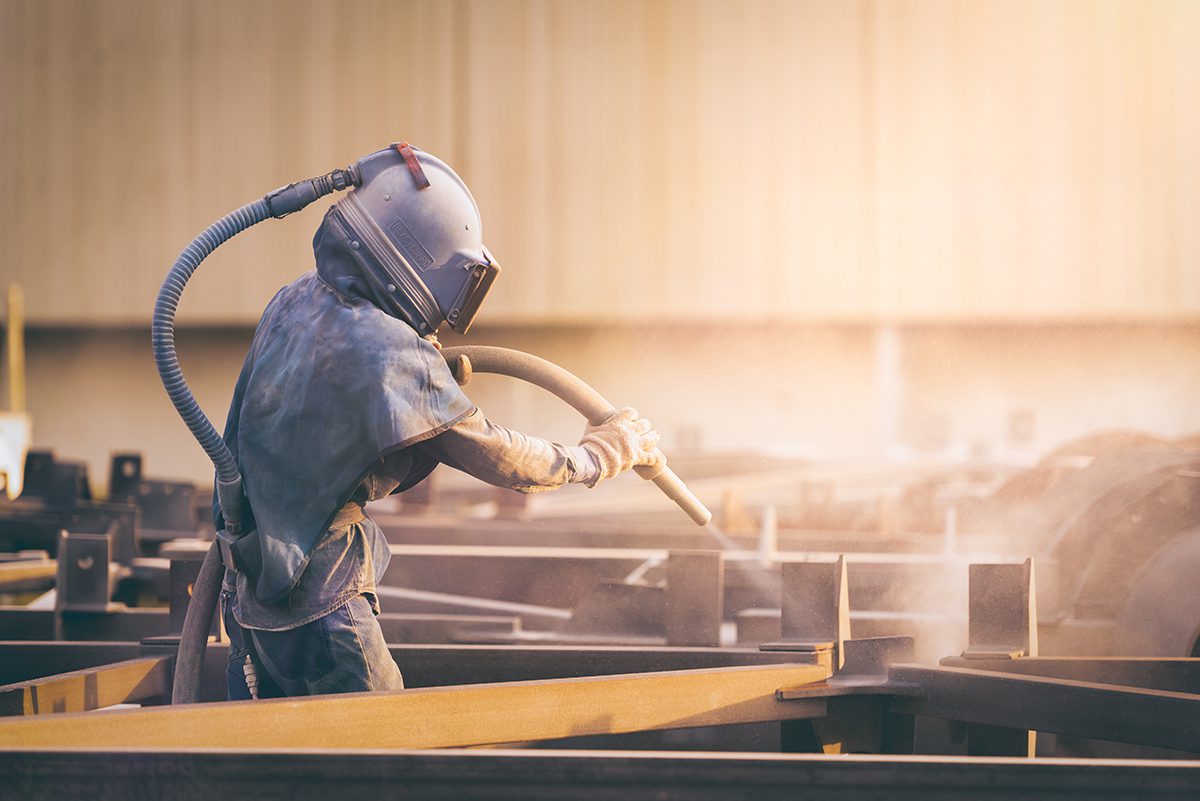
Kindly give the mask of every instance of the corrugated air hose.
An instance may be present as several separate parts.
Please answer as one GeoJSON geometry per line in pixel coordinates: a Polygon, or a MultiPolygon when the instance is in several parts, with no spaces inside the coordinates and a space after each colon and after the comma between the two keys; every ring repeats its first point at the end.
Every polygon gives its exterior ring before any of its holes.
{"type": "MultiPolygon", "coordinates": [[[[280,218],[303,208],[318,198],[361,182],[357,168],[351,166],[311,179],[290,184],[236,210],[211,225],[191,242],[175,261],[164,280],[155,305],[152,324],[152,342],[156,364],[164,386],[176,410],[212,462],[216,471],[217,497],[229,534],[241,535],[243,499],[240,474],[236,462],[222,438],[202,411],[184,379],[175,348],[175,317],[185,286],[204,259],[222,244],[243,231],[270,217],[280,218]]],[[[198,700],[200,673],[223,573],[218,544],[214,539],[195,582],[182,630],[176,662],[172,696],[172,703],[190,703],[198,700]]]]}

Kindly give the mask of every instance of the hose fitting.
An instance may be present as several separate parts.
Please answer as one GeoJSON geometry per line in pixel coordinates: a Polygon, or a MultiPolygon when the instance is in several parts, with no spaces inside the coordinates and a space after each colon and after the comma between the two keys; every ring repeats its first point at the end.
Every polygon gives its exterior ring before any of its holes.
{"type": "Polygon", "coordinates": [[[292,183],[268,193],[264,198],[270,215],[278,219],[300,210],[319,198],[336,191],[340,191],[352,186],[359,186],[361,182],[361,175],[356,165],[351,165],[343,169],[336,169],[327,174],[303,181],[292,183]]]}

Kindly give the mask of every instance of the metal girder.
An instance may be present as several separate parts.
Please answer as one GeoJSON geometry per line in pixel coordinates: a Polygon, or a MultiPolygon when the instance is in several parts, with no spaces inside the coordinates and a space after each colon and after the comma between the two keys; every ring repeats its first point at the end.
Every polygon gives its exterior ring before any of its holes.
{"type": "MultiPolygon", "coordinates": [[[[706,669],[783,663],[812,664],[811,653],[767,653],[751,649],[581,646],[441,645],[402,644],[388,647],[403,673],[409,688],[637,673],[666,670],[706,669]]],[[[0,661],[0,681],[8,683],[164,652],[175,653],[173,645],[156,645],[153,650],[136,643],[0,641],[0,651],[6,658],[0,661]]],[[[227,643],[209,643],[205,662],[204,698],[224,698],[224,665],[228,651],[227,643]]]]}
{"type": "Polygon", "coordinates": [[[17,560],[0,563],[0,592],[10,592],[42,589],[54,586],[54,581],[57,569],[55,560],[17,560]]]}
{"type": "Polygon", "coordinates": [[[1114,657],[1025,657],[1014,659],[972,659],[949,657],[940,661],[941,666],[1005,673],[1039,676],[1105,684],[1188,693],[1200,692],[1200,658],[1114,657]]]}
{"type": "Polygon", "coordinates": [[[785,664],[424,689],[385,693],[362,693],[242,702],[185,705],[0,721],[0,743],[6,748],[111,747],[206,748],[292,748],[347,749],[367,742],[378,748],[440,748],[546,740],[575,736],[785,720],[821,716],[825,714],[825,699],[781,702],[775,698],[778,688],[825,680],[830,672],[823,666],[785,664]]]}
{"type": "Polygon", "coordinates": [[[145,655],[139,643],[32,641],[0,641],[0,653],[4,658],[0,660],[0,684],[10,684],[30,680],[49,675],[84,669],[135,658],[145,655]]]}
{"type": "Polygon", "coordinates": [[[512,638],[518,635],[521,629],[520,618],[510,616],[478,615],[383,613],[376,617],[386,642],[427,643],[450,642],[486,642],[490,639],[512,638]]]}
{"type": "Polygon", "coordinates": [[[11,606],[0,606],[0,635],[9,640],[49,640],[58,638],[66,640],[136,641],[151,636],[166,634],[170,627],[168,610],[163,608],[123,607],[111,604],[109,611],[62,611],[33,609],[11,606]]]}
{"type": "Polygon", "coordinates": [[[7,685],[0,686],[0,716],[42,715],[93,710],[122,703],[137,703],[170,695],[173,656],[166,655],[132,659],[7,685]]]}
{"type": "MultiPolygon", "coordinates": [[[[514,801],[572,798],[620,798],[624,801],[763,801],[769,799],[852,801],[883,799],[890,801],[1000,801],[1153,798],[1157,801],[1194,801],[1200,788],[1200,762],[1149,762],[1047,759],[966,759],[959,757],[890,757],[798,755],[479,750],[399,751],[253,751],[224,749],[201,752],[108,750],[0,751],[0,785],[15,798],[36,801],[81,797],[103,801],[152,796],[187,801],[204,801],[285,797],[292,801],[329,801],[334,798],[402,797],[408,799],[510,799],[514,801]]],[[[362,741],[360,732],[347,732],[342,736],[362,741]]]]}
{"type": "Polygon", "coordinates": [[[390,652],[404,674],[407,687],[424,687],[610,675],[792,663],[799,665],[814,665],[811,653],[769,653],[751,649],[654,647],[650,646],[573,646],[551,645],[534,646],[440,645],[391,645],[390,652]]]}
{"type": "Polygon", "coordinates": [[[959,668],[898,665],[889,668],[889,682],[920,688],[917,697],[895,697],[889,707],[894,711],[999,727],[1045,731],[1134,744],[1200,752],[1200,695],[959,668]]]}

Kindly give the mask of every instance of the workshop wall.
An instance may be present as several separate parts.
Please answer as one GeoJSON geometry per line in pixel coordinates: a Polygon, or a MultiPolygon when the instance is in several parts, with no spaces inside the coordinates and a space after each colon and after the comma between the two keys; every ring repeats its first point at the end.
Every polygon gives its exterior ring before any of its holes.
{"type": "MultiPolygon", "coordinates": [[[[1200,432],[1200,327],[1191,324],[1115,326],[832,326],[731,325],[479,327],[467,340],[533,351],[578,373],[616,404],[632,404],[662,429],[665,452],[677,456],[696,452],[776,455],[832,462],[901,463],[927,456],[944,462],[976,457],[1024,463],[1069,440],[1105,430],[1130,429],[1172,438],[1200,432]]],[[[111,451],[142,450],[149,475],[211,481],[211,466],[168,403],[150,357],[148,331],[35,330],[28,335],[29,407],[33,411],[35,445],[53,448],[61,458],[88,460],[97,491],[105,490],[111,451]]],[[[559,400],[528,384],[493,376],[479,376],[467,387],[469,396],[495,421],[513,428],[573,444],[581,434],[583,420],[559,400]]],[[[178,343],[183,366],[200,403],[220,427],[251,333],[247,328],[181,331],[178,343]]]]}
{"type": "MultiPolygon", "coordinates": [[[[1200,307],[1200,104],[1195,103],[1200,5],[1193,2],[753,2],[601,0],[372,1],[242,0],[1,0],[0,10],[0,273],[25,285],[31,325],[145,325],[164,270],[190,238],[219,216],[279,185],[326,171],[403,137],[444,157],[465,175],[482,208],[488,242],[506,269],[484,314],[495,324],[737,320],[840,321],[1197,319],[1200,307]]],[[[309,240],[326,204],[239,237],[205,265],[182,303],[184,323],[250,324],[277,288],[310,266],[309,240]]]]}

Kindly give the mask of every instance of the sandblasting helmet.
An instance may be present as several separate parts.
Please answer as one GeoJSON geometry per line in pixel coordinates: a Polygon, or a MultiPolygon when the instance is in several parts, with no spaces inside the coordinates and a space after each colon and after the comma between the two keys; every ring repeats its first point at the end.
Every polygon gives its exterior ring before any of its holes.
{"type": "Polygon", "coordinates": [[[392,311],[424,335],[435,332],[444,320],[455,332],[466,333],[500,269],[482,242],[482,228],[478,208],[466,185],[450,167],[435,157],[402,143],[369,155],[357,163],[362,182],[334,205],[352,238],[350,243],[377,295],[387,298],[392,311]]]}

